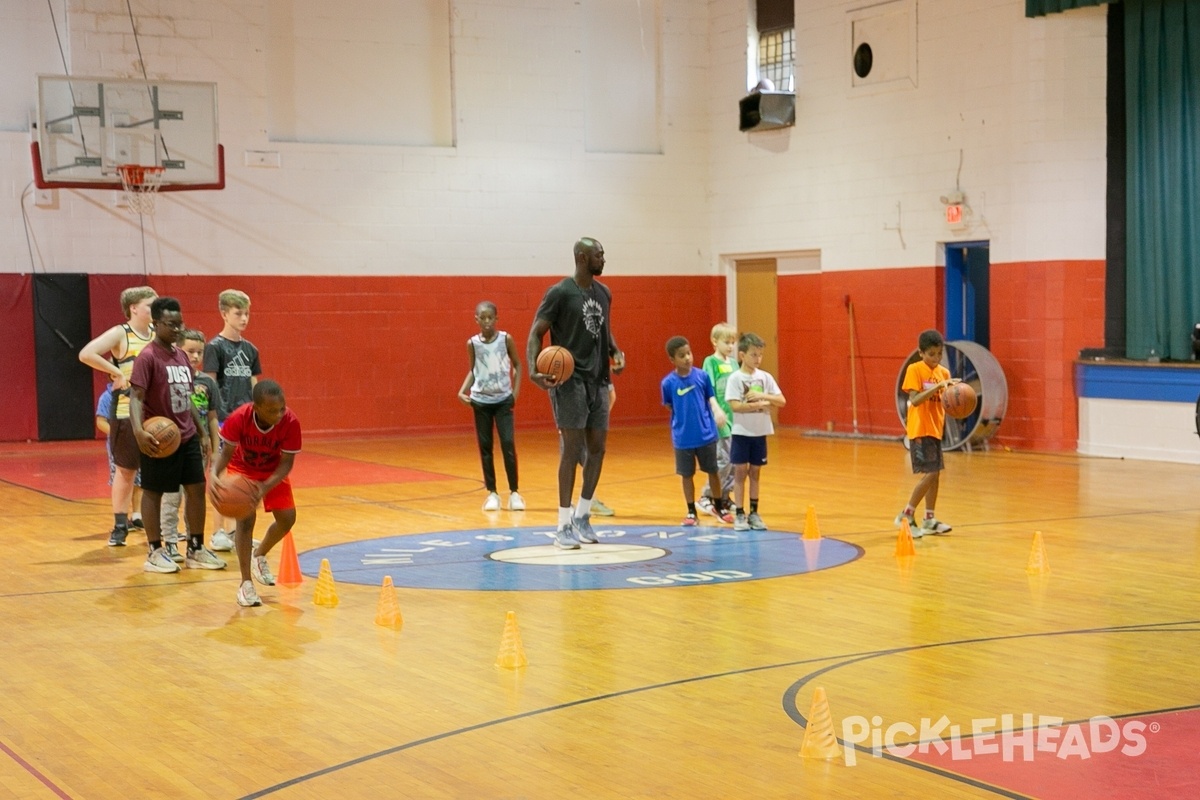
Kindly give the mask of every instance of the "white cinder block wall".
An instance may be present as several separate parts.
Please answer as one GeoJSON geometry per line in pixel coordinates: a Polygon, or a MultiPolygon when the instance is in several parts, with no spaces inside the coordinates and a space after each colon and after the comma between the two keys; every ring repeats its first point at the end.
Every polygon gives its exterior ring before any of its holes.
{"type": "MultiPolygon", "coordinates": [[[[797,0],[797,125],[790,130],[749,135],[737,131],[737,100],[745,94],[750,0],[657,0],[658,87],[661,154],[586,153],[582,22],[589,14],[638,15],[655,0],[453,0],[450,4],[454,145],[446,148],[272,142],[268,135],[268,0],[132,0],[150,77],[217,82],[229,186],[224,192],[174,194],[147,225],[146,261],[151,274],[559,274],[577,235],[599,235],[626,274],[711,274],[721,270],[721,254],[819,249],[823,270],[933,265],[941,240],[990,239],[993,262],[1104,258],[1104,164],[1105,8],[1086,9],[1036,20],[1024,19],[1022,0],[903,0],[916,14],[917,86],[890,91],[852,91],[847,19],[871,3],[797,0]],[[955,188],[960,154],[971,227],[957,234],[945,229],[939,197],[955,188]],[[280,169],[245,167],[247,151],[279,151],[280,169]]],[[[3,272],[30,271],[19,201],[23,196],[39,271],[141,273],[144,255],[137,221],[114,207],[108,192],[60,191],[58,209],[35,208],[25,192],[31,177],[26,125],[17,107],[33,112],[37,71],[58,71],[58,55],[47,10],[24,0],[0,0],[0,63],[6,87],[0,95],[0,248],[3,272]]],[[[73,75],[136,76],[136,54],[124,0],[52,0],[73,75]]],[[[348,15],[387,0],[348,0],[337,7],[348,15]]]]}
{"type": "Polygon", "coordinates": [[[1106,8],[1091,8],[1034,20],[1024,18],[1023,0],[896,0],[890,3],[796,0],[796,126],[778,132],[738,133],[736,100],[745,94],[746,0],[718,0],[712,4],[712,196],[712,250],[717,254],[820,249],[823,271],[934,265],[939,241],[991,240],[991,262],[1105,258],[1105,153],[1106,8]],[[864,9],[908,6],[916,16],[917,84],[891,90],[853,90],[849,20],[864,9]],[[945,225],[940,197],[954,190],[962,152],[961,185],[971,211],[969,229],[952,233],[945,225]]]}
{"type": "MultiPolygon", "coordinates": [[[[149,272],[167,274],[559,274],[570,261],[570,246],[579,235],[599,235],[626,273],[701,273],[711,269],[707,227],[707,6],[690,0],[592,1],[590,11],[627,17],[631,9],[657,9],[658,31],[647,31],[658,51],[660,154],[587,153],[584,144],[582,3],[455,0],[449,3],[455,140],[453,147],[354,146],[270,141],[268,134],[268,0],[132,0],[149,77],[218,82],[221,140],[227,150],[228,186],[224,192],[177,193],[160,201],[158,214],[147,223],[149,272]],[[246,168],[247,150],[280,152],[280,169],[246,168]]],[[[26,198],[38,269],[66,272],[142,272],[141,236],[136,219],[113,207],[111,192],[59,191],[59,209],[38,209],[26,198]]],[[[69,0],[58,20],[73,74],[137,77],[136,52],[124,0],[69,0]]],[[[1,270],[30,271],[18,201],[31,178],[27,131],[9,117],[0,136],[0,196],[9,199],[0,215],[1,270]]],[[[49,13],[31,11],[24,0],[0,0],[0,43],[29,34],[54,48],[49,13]]],[[[0,45],[0,66],[7,82],[23,86],[30,114],[35,106],[35,72],[57,70],[57,51],[33,64],[24,52],[0,45]]],[[[337,10],[350,14],[390,0],[344,0],[337,10]]]]}

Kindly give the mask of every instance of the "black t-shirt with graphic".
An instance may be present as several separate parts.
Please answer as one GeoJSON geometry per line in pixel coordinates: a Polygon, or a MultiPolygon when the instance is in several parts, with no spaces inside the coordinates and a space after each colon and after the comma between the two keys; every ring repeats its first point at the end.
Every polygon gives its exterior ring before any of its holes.
{"type": "Polygon", "coordinates": [[[219,420],[223,421],[235,409],[251,400],[252,378],[260,375],[262,371],[257,348],[245,339],[235,342],[218,334],[205,345],[202,370],[215,375],[220,392],[220,401],[216,408],[219,420]]]}
{"type": "Polygon", "coordinates": [[[571,352],[575,362],[574,375],[590,383],[603,384],[609,383],[609,355],[611,291],[595,279],[588,289],[579,286],[572,277],[568,277],[548,289],[534,317],[546,320],[550,325],[551,344],[562,346],[571,352]]]}

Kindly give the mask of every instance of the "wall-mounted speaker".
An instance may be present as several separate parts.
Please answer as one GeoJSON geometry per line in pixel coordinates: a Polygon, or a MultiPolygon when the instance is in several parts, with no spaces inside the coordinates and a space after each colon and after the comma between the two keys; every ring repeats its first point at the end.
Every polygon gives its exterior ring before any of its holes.
{"type": "Polygon", "coordinates": [[[791,92],[765,91],[755,91],[740,101],[740,131],[763,131],[793,126],[795,122],[795,95],[791,92]]]}

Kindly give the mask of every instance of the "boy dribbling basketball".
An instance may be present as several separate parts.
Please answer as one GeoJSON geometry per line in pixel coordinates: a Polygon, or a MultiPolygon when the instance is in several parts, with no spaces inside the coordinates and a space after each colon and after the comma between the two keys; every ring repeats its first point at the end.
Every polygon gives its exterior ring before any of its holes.
{"type": "Polygon", "coordinates": [[[236,601],[241,607],[261,606],[252,579],[267,587],[276,584],[265,555],[294,527],[296,519],[295,504],[288,475],[293,467],[295,455],[302,449],[302,434],[299,419],[286,405],[282,387],[274,380],[261,380],[253,387],[251,403],[243,405],[229,415],[221,429],[222,448],[212,464],[210,479],[216,481],[225,469],[261,483],[260,494],[264,510],[273,513],[274,519],[263,539],[252,552],[253,533],[256,520],[256,511],[236,521],[235,544],[241,575],[236,601]]]}
{"type": "Polygon", "coordinates": [[[945,414],[940,398],[943,389],[957,381],[941,363],[945,340],[937,330],[929,329],[919,334],[918,345],[920,359],[907,367],[901,389],[909,395],[906,417],[906,431],[910,444],[910,454],[913,472],[921,476],[911,495],[907,506],[894,520],[898,528],[907,519],[914,539],[927,534],[947,534],[953,527],[936,519],[934,508],[938,494],[941,472],[944,467],[941,443],[945,414]],[[925,502],[925,517],[919,527],[914,520],[915,509],[923,498],[925,502]]]}

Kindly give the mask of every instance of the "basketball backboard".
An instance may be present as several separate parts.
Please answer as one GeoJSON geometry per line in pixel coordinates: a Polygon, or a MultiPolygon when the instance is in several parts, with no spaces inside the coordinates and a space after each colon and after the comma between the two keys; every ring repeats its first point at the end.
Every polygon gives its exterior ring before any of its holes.
{"type": "Polygon", "coordinates": [[[32,146],[35,184],[40,188],[67,188],[122,189],[118,165],[131,164],[165,168],[161,192],[224,188],[223,152],[218,142],[216,83],[172,81],[150,81],[108,78],[42,75],[38,77],[38,113],[36,137],[32,146]]]}

